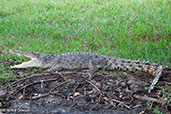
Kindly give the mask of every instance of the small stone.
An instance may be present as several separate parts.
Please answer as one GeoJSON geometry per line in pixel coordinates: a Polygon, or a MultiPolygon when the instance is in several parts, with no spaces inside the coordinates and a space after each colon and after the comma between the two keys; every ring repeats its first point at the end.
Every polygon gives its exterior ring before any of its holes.
{"type": "Polygon", "coordinates": [[[101,87],[101,83],[97,82],[96,85],[97,87],[101,87]]]}
{"type": "Polygon", "coordinates": [[[107,82],[107,86],[108,85],[112,86],[114,84],[111,82],[107,82]]]}
{"type": "Polygon", "coordinates": [[[135,81],[131,80],[130,80],[126,83],[131,84],[135,81]]]}
{"type": "Polygon", "coordinates": [[[142,111],[138,114],[145,114],[145,111],[142,111]]]}
{"type": "Polygon", "coordinates": [[[79,96],[81,94],[79,92],[75,92],[74,95],[74,97],[79,96]]]}
{"type": "Polygon", "coordinates": [[[115,90],[118,92],[122,91],[121,90],[119,87],[115,90]]]}
{"type": "Polygon", "coordinates": [[[122,98],[124,96],[121,94],[120,93],[119,98],[122,98]]]}
{"type": "Polygon", "coordinates": [[[124,87],[126,86],[126,83],[125,82],[121,82],[121,86],[124,87]]]}

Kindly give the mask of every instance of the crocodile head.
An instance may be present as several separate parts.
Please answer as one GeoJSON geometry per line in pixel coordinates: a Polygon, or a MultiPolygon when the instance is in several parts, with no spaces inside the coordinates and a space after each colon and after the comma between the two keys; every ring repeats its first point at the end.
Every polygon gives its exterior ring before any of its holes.
{"type": "Polygon", "coordinates": [[[31,51],[27,51],[29,52],[14,50],[10,49],[9,52],[12,53],[17,54],[19,56],[23,56],[31,59],[31,60],[27,62],[23,62],[22,64],[18,64],[18,65],[11,66],[11,68],[21,68],[36,67],[43,67],[43,65],[41,61],[40,56],[41,54],[37,52],[31,51]]]}

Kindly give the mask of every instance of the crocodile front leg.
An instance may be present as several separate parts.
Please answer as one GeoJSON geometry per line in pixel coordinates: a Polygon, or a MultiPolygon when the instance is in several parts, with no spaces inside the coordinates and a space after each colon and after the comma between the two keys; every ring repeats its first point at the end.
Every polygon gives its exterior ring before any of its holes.
{"type": "Polygon", "coordinates": [[[64,68],[61,66],[52,66],[51,68],[46,71],[49,72],[54,72],[62,70],[64,68]]]}
{"type": "Polygon", "coordinates": [[[96,65],[95,65],[90,61],[88,65],[88,69],[87,70],[83,70],[83,71],[88,72],[92,74],[94,74],[97,70],[98,72],[98,69],[96,65]]]}
{"type": "Polygon", "coordinates": [[[87,72],[89,76],[88,79],[91,80],[93,75],[96,73],[94,72],[96,72],[100,69],[90,61],[89,60],[88,69],[89,70],[83,70],[87,72]]]}

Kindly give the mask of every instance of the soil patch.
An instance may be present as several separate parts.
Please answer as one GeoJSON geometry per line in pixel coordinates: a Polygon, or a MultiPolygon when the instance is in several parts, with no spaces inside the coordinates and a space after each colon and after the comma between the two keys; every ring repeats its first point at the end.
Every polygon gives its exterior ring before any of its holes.
{"type": "MultiPolygon", "coordinates": [[[[66,114],[70,113],[77,114],[91,113],[122,114],[129,113],[133,114],[146,113],[152,113],[147,105],[146,100],[152,101],[151,106],[159,106],[159,110],[164,113],[169,113],[170,109],[171,108],[168,103],[167,108],[159,98],[163,97],[160,88],[155,88],[150,95],[148,93],[148,89],[154,77],[151,76],[145,73],[133,73],[123,74],[120,76],[115,76],[116,72],[111,74],[114,76],[109,76],[105,73],[97,73],[92,76],[88,73],[80,71],[62,71],[57,73],[35,73],[35,74],[22,77],[18,77],[17,79],[13,79],[9,85],[5,85],[1,89],[0,99],[1,101],[1,111],[7,114],[16,113],[42,113],[40,114],[49,113],[59,113],[66,114]]],[[[156,86],[164,86],[166,85],[171,86],[171,76],[170,69],[167,69],[167,71],[163,73],[159,82],[156,86]]],[[[19,75],[27,70],[20,69],[15,71],[19,75]]]]}

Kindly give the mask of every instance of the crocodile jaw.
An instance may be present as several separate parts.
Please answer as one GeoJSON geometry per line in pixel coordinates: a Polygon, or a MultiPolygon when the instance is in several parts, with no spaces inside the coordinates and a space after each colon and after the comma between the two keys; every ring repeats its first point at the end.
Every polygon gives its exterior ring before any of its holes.
{"type": "Polygon", "coordinates": [[[43,65],[36,59],[31,59],[30,61],[24,62],[20,64],[9,67],[11,68],[22,68],[35,67],[41,67],[43,65]]]}
{"type": "Polygon", "coordinates": [[[9,52],[15,54],[19,55],[17,56],[22,56],[32,59],[30,61],[24,62],[20,64],[9,67],[11,68],[21,68],[36,67],[43,67],[43,65],[42,65],[40,60],[32,56],[32,52],[27,52],[14,50],[10,49],[9,52]]]}

